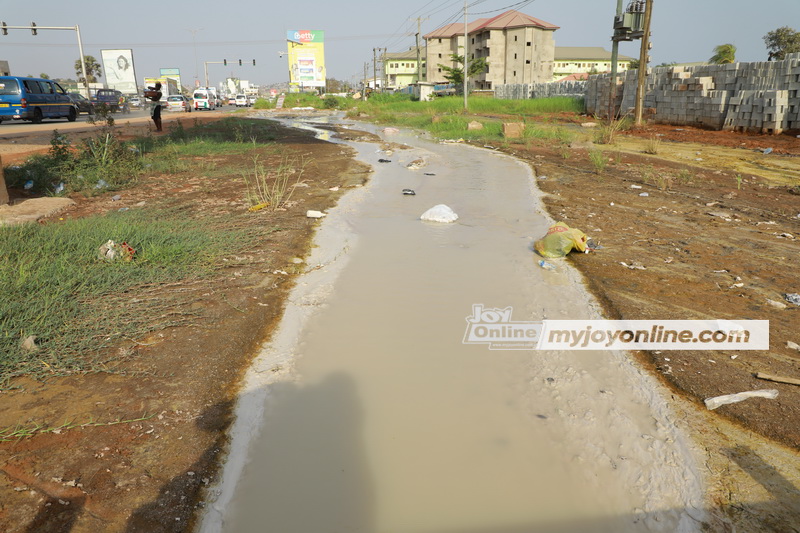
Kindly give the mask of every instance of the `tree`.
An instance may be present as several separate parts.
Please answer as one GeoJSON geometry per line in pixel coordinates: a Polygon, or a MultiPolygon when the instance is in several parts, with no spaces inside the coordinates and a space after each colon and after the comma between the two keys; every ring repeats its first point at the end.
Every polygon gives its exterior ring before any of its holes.
{"type": "MultiPolygon", "coordinates": [[[[449,82],[458,85],[463,85],[464,79],[463,70],[464,56],[460,56],[456,54],[452,54],[451,59],[454,63],[462,65],[462,67],[454,67],[438,64],[441,69],[447,73],[444,76],[449,82]]],[[[467,69],[468,77],[472,77],[486,71],[487,63],[485,58],[478,58],[470,61],[467,69]]]]}
{"type": "MultiPolygon", "coordinates": [[[[84,58],[86,70],[86,75],[88,79],[88,83],[96,83],[98,78],[102,77],[102,70],[101,66],[93,56],[87,55],[84,58]]],[[[84,82],[80,58],[75,63],[75,69],[79,82],[84,82]]]]}
{"type": "Polygon", "coordinates": [[[735,45],[727,43],[729,44],[722,44],[717,46],[713,49],[714,55],[709,60],[710,63],[715,64],[728,64],[735,63],[735,57],[737,49],[735,45]]]}
{"type": "Polygon", "coordinates": [[[769,32],[763,37],[768,51],[768,60],[783,60],[787,54],[800,52],[800,33],[787,26],[785,26],[769,32]]]}
{"type": "Polygon", "coordinates": [[[48,74],[44,73],[40,73],[39,78],[46,79],[50,79],[50,76],[48,74]]]}

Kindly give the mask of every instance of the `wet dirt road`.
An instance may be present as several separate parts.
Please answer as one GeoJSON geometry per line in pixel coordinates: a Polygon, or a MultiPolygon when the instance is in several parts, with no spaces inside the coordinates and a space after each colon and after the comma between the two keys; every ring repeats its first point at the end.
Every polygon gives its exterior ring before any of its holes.
{"type": "Polygon", "coordinates": [[[548,531],[699,531],[701,489],[686,440],[673,426],[656,384],[616,352],[551,352],[524,350],[489,350],[487,346],[462,344],[468,317],[477,303],[489,308],[513,308],[513,321],[600,318],[576,273],[560,262],[556,273],[539,269],[530,248],[534,239],[544,234],[550,222],[540,211],[529,168],[509,158],[467,146],[434,144],[400,133],[389,138],[415,147],[388,155],[369,142],[352,144],[375,170],[370,186],[350,193],[323,222],[305,274],[294,291],[278,333],[251,370],[237,412],[229,458],[200,531],[352,532],[423,533],[431,532],[500,533],[548,531]],[[451,206],[461,218],[453,225],[420,222],[420,213],[441,202],[451,206]],[[412,171],[406,165],[421,158],[426,166],[412,171]],[[402,196],[403,188],[415,189],[416,196],[402,196]]]}

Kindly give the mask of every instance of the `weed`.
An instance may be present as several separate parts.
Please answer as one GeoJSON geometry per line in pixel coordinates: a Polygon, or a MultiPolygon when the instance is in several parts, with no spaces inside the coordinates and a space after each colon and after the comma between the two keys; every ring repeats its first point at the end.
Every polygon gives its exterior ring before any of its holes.
{"type": "Polygon", "coordinates": [[[678,182],[685,185],[692,181],[694,177],[692,173],[687,169],[681,169],[677,176],[678,182]]]}
{"type": "Polygon", "coordinates": [[[596,172],[599,174],[603,172],[607,164],[607,160],[605,156],[602,151],[598,150],[589,150],[589,158],[592,163],[594,167],[596,172]]]}
{"type": "Polygon", "coordinates": [[[60,425],[54,426],[33,422],[26,425],[19,424],[0,429],[0,442],[7,442],[31,437],[37,434],[53,433],[58,434],[64,431],[77,428],[108,426],[146,421],[154,417],[155,413],[148,415],[146,414],[141,417],[132,419],[119,419],[107,422],[99,422],[90,417],[88,422],[83,423],[79,423],[75,421],[65,422],[60,425]]]}
{"type": "Polygon", "coordinates": [[[737,189],[740,190],[741,190],[742,182],[743,182],[743,178],[741,174],[736,174],[735,178],[737,183],[737,189]]]}
{"type": "Polygon", "coordinates": [[[653,134],[647,141],[644,149],[644,153],[654,155],[658,155],[660,146],[661,142],[661,139],[653,134]]]}
{"type": "Polygon", "coordinates": [[[594,142],[598,144],[612,144],[615,142],[617,134],[630,128],[631,120],[628,116],[624,116],[619,119],[611,119],[596,129],[594,137],[594,142]]]}
{"type": "Polygon", "coordinates": [[[242,173],[247,189],[247,198],[252,206],[268,207],[273,210],[281,208],[289,201],[296,187],[300,183],[303,174],[308,163],[304,159],[284,156],[274,169],[267,170],[261,162],[258,154],[253,159],[253,168],[252,173],[244,172],[242,173]],[[295,177],[294,183],[290,185],[290,178],[295,177]]]}

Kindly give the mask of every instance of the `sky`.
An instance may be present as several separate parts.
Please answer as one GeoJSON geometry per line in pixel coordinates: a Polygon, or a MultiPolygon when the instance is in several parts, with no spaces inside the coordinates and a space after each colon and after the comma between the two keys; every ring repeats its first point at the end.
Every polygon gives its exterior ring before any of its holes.
{"type": "MultiPolygon", "coordinates": [[[[142,0],[135,2],[65,2],[61,0],[3,0],[0,4],[0,20],[11,26],[79,26],[85,54],[100,60],[101,49],[132,49],[137,79],[157,76],[160,68],[179,68],[185,86],[193,86],[196,78],[204,85],[204,63],[228,60],[228,65],[208,63],[209,81],[214,86],[231,76],[264,85],[288,81],[288,68],[285,38],[287,30],[324,30],[328,77],[356,84],[363,75],[365,63],[372,63],[373,50],[387,48],[388,52],[401,52],[414,45],[418,21],[423,35],[447,23],[463,21],[464,0],[408,0],[401,2],[350,0],[308,0],[273,2],[257,0],[173,2],[142,0]]],[[[653,0],[653,13],[651,63],[706,61],[716,45],[730,43],[737,47],[737,61],[765,61],[767,56],[763,35],[786,24],[800,32],[800,0],[653,0]]],[[[613,17],[618,0],[467,0],[468,20],[493,16],[512,8],[561,27],[554,34],[556,46],[600,46],[610,50],[613,17]]],[[[8,60],[12,74],[76,78],[72,65],[79,56],[75,30],[41,30],[34,37],[29,30],[8,30],[8,35],[0,35],[0,60],[8,60]]],[[[639,58],[639,41],[620,45],[620,54],[639,58]]]]}

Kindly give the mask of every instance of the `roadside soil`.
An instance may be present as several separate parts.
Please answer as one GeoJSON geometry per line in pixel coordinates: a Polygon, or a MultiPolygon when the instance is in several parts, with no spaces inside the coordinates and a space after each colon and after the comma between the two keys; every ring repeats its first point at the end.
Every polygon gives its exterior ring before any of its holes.
{"type": "MultiPolygon", "coordinates": [[[[571,117],[567,121],[578,137],[570,146],[535,140],[505,143],[502,149],[532,164],[550,216],[584,231],[604,247],[593,254],[573,254],[566,260],[579,269],[611,319],[770,319],[770,350],[765,352],[636,352],[637,360],[674,391],[673,402],[679,422],[696,440],[709,482],[709,507],[718,512],[712,531],[786,531],[800,521],[800,472],[796,466],[800,447],[800,387],[755,379],[755,371],[800,379],[800,352],[787,348],[787,340],[800,344],[800,307],[786,301],[783,294],[800,292],[797,264],[800,233],[800,180],[800,140],[792,135],[756,136],[659,125],[619,135],[615,145],[592,145],[593,131],[571,117]],[[706,412],[702,398],[762,388],[779,389],[777,400],[755,399],[706,412]],[[601,149],[607,166],[599,172],[588,153],[601,149]],[[656,155],[643,154],[654,138],[660,139],[656,155]]],[[[316,266],[303,263],[316,223],[304,217],[307,209],[327,210],[347,188],[362,186],[370,170],[354,162],[349,148],[324,142],[297,130],[283,130],[279,142],[288,152],[310,154],[305,186],[294,194],[298,204],[284,212],[259,211],[249,220],[281,228],[260,246],[233,258],[217,280],[165,288],[183,312],[202,312],[191,326],[162,331],[118,348],[124,356],[111,373],[54,378],[44,383],[20,380],[0,395],[0,429],[33,422],[49,428],[71,421],[70,427],[0,444],[0,530],[18,532],[189,531],[203,500],[203,489],[214,479],[240,377],[262,342],[268,339],[297,275],[316,266]]],[[[149,206],[165,200],[198,213],[247,210],[241,180],[207,182],[197,175],[148,176],[112,205],[108,194],[91,198],[75,197],[76,205],[44,222],[105,212],[145,201],[149,206]]],[[[351,129],[336,129],[342,137],[380,143],[378,137],[351,129]]],[[[19,142],[29,151],[47,149],[49,134],[19,142]]],[[[220,114],[181,118],[188,128],[194,120],[215,120],[220,114]]],[[[129,126],[125,135],[146,133],[147,124],[129,126]]],[[[0,150],[7,165],[12,156],[4,142],[0,150]]],[[[217,165],[236,162],[227,157],[217,165]]]]}

